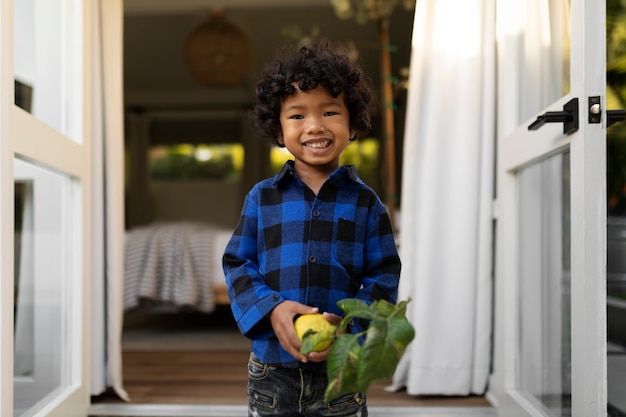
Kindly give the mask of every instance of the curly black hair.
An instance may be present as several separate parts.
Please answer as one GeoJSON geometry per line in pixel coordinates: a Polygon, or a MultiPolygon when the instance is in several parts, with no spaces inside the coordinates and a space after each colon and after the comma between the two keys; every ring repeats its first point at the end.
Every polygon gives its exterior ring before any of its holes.
{"type": "Polygon", "coordinates": [[[350,128],[356,132],[353,139],[366,136],[371,129],[371,115],[377,105],[371,82],[358,63],[351,59],[347,53],[342,51],[339,44],[332,45],[329,40],[319,40],[303,46],[297,51],[287,49],[280,51],[284,57],[276,60],[274,64],[266,67],[256,89],[257,102],[250,112],[251,125],[263,136],[271,138],[274,144],[283,147],[277,140],[281,133],[280,117],[281,105],[284,99],[296,91],[294,84],[302,91],[312,90],[319,86],[326,88],[333,97],[338,97],[342,92],[350,117],[350,128]]]}

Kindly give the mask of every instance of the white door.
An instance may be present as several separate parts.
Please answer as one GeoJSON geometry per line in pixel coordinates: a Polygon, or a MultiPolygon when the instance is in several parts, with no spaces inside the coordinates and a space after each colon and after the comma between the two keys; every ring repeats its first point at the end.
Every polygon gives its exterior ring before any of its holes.
{"type": "Polygon", "coordinates": [[[499,414],[503,416],[607,416],[606,325],[606,188],[605,29],[605,3],[597,0],[501,0],[498,14],[500,66],[503,70],[498,85],[502,114],[499,119],[498,160],[496,302],[496,371],[502,388],[499,414]]]}
{"type": "Polygon", "coordinates": [[[1,362],[0,416],[86,416],[89,405],[89,307],[90,219],[90,142],[91,46],[92,0],[0,0],[0,83],[1,99],[0,105],[1,263],[1,362]]]}

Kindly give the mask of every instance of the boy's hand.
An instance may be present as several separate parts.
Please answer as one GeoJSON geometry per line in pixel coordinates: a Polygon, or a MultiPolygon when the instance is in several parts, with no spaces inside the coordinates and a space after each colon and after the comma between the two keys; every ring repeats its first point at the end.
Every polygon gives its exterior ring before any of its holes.
{"type": "MultiPolygon", "coordinates": [[[[297,315],[306,314],[313,314],[318,313],[318,308],[312,307],[294,301],[286,300],[274,307],[269,316],[270,320],[275,333],[282,347],[296,359],[302,362],[306,362],[310,359],[316,361],[309,355],[303,355],[299,353],[301,347],[301,343],[295,331],[294,324],[294,320],[297,315]]],[[[329,354],[326,351],[326,356],[329,354]]]]}

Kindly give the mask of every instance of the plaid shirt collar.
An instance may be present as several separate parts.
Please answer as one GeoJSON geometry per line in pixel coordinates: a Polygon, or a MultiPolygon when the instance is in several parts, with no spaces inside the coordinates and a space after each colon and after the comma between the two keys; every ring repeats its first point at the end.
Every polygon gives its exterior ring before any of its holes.
{"type": "MultiPolygon", "coordinates": [[[[329,181],[337,183],[346,178],[358,183],[362,182],[359,177],[356,168],[352,165],[346,165],[344,166],[339,166],[329,177],[329,181]]],[[[281,170],[273,179],[273,185],[277,185],[286,179],[292,176],[300,181],[300,180],[294,166],[295,162],[294,160],[288,160],[283,166],[281,170]]]]}

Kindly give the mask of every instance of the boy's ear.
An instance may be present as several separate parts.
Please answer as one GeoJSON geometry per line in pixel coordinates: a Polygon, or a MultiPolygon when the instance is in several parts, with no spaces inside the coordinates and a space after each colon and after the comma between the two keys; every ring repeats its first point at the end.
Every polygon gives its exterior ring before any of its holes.
{"type": "Polygon", "coordinates": [[[354,141],[356,138],[356,130],[354,129],[350,129],[350,136],[349,141],[354,141]]]}
{"type": "Polygon", "coordinates": [[[285,146],[283,137],[282,133],[279,133],[276,137],[276,141],[279,145],[283,147],[285,146]]]}

